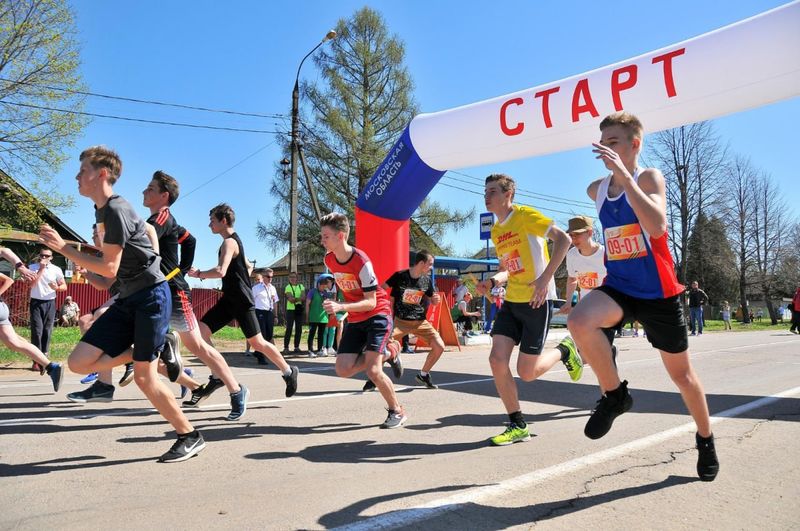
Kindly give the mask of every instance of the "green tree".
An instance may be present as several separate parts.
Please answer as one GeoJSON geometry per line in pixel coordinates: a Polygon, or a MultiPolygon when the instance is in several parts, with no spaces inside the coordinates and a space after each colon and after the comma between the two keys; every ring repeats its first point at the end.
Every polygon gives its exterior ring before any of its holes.
{"type": "Polygon", "coordinates": [[[47,207],[55,211],[65,211],[73,205],[74,198],[61,193],[52,178],[66,160],[67,153],[86,123],[85,117],[54,109],[75,111],[82,109],[83,97],[71,91],[83,89],[79,68],[79,53],[73,15],[62,0],[3,0],[0,4],[0,169],[20,182],[27,190],[47,207]]]}
{"type": "MultiPolygon", "coordinates": [[[[303,101],[308,107],[300,112],[311,116],[310,124],[302,127],[303,150],[323,214],[336,210],[346,214],[352,219],[357,197],[406,126],[418,111],[412,95],[413,83],[404,64],[404,46],[398,37],[390,34],[381,14],[365,6],[347,20],[341,19],[336,26],[337,37],[327,46],[322,48],[314,58],[323,79],[321,85],[302,84],[303,101]]],[[[257,223],[259,239],[273,248],[284,248],[288,239],[289,178],[276,168],[270,194],[279,199],[273,220],[269,224],[257,223]]],[[[474,215],[473,211],[453,211],[429,200],[421,205],[412,217],[412,223],[429,233],[434,240],[441,241],[447,228],[460,228],[474,215]]],[[[300,179],[301,184],[298,209],[298,241],[318,248],[319,230],[304,179],[300,179]]],[[[412,230],[411,248],[424,246],[412,238],[416,231],[412,230]]],[[[286,154],[289,150],[288,142],[284,139],[286,154]]]]}
{"type": "Polygon", "coordinates": [[[735,301],[738,296],[738,283],[739,279],[736,261],[736,256],[727,237],[728,229],[722,219],[714,216],[707,218],[702,212],[697,218],[692,235],[688,243],[687,282],[697,279],[701,287],[708,295],[712,305],[718,306],[722,300],[735,301]]]}

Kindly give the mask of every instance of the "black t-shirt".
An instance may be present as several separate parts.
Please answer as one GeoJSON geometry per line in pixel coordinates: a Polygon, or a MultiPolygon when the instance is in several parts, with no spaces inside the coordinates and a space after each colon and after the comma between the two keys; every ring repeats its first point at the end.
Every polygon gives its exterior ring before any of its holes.
{"type": "Polygon", "coordinates": [[[420,321],[425,319],[426,313],[425,296],[430,297],[434,294],[433,284],[430,276],[412,277],[409,270],[402,270],[394,273],[386,282],[390,289],[390,295],[394,300],[394,316],[403,320],[420,321]]]}
{"type": "Polygon", "coordinates": [[[160,258],[155,252],[146,234],[144,222],[126,200],[117,195],[113,195],[103,207],[96,209],[95,215],[98,231],[104,234],[103,243],[122,246],[122,254],[117,276],[119,283],[119,298],[124,298],[140,290],[164,281],[164,276],[160,270],[160,258]]]}
{"type": "Polygon", "coordinates": [[[225,298],[231,299],[254,306],[254,302],[248,269],[245,260],[245,253],[242,242],[235,232],[230,237],[238,243],[239,254],[232,259],[222,280],[222,290],[225,298]]]}
{"type": "Polygon", "coordinates": [[[196,240],[187,230],[178,224],[167,207],[159,212],[152,214],[146,221],[155,228],[159,243],[159,253],[161,257],[161,271],[166,275],[172,272],[176,267],[181,271],[168,281],[177,289],[186,291],[190,288],[183,275],[189,270],[193,262],[196,240]],[[179,260],[178,251],[179,245],[181,250],[179,260]]]}

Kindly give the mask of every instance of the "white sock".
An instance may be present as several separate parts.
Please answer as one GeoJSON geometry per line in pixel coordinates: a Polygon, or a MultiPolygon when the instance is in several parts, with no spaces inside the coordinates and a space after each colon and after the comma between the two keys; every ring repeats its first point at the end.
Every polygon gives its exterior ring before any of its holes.
{"type": "Polygon", "coordinates": [[[420,371],[419,373],[423,378],[427,376],[428,376],[429,373],[428,373],[424,371],[420,371]]]}
{"type": "Polygon", "coordinates": [[[285,376],[290,376],[292,374],[292,370],[290,366],[283,374],[285,376]]]}

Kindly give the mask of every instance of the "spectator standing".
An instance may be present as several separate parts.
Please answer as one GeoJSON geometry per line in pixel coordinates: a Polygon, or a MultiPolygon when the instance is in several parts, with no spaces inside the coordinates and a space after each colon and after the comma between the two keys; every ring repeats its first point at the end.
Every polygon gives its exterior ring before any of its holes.
{"type": "Polygon", "coordinates": [[[721,310],[721,314],[724,325],[724,330],[731,330],[732,328],[730,320],[731,316],[731,306],[727,300],[722,302],[721,310]]]}
{"type": "Polygon", "coordinates": [[[792,316],[790,332],[797,334],[800,334],[800,287],[798,287],[794,295],[792,302],[790,303],[790,307],[792,312],[792,316]]]}
{"type": "MultiPolygon", "coordinates": [[[[267,268],[264,275],[257,274],[255,278],[255,283],[251,288],[253,295],[256,315],[262,335],[267,342],[274,343],[273,337],[274,333],[275,313],[274,311],[279,299],[277,291],[272,283],[272,279],[274,274],[272,269],[267,268]]],[[[259,364],[267,364],[266,356],[259,353],[254,353],[257,359],[259,364]]]]}
{"type": "Polygon", "coordinates": [[[690,289],[688,293],[689,297],[690,323],[690,331],[692,336],[698,335],[702,335],[703,331],[703,306],[708,302],[708,298],[706,294],[703,290],[699,289],[699,285],[697,281],[692,281],[690,289]]]}
{"type": "MultiPolygon", "coordinates": [[[[30,265],[29,269],[37,274],[33,281],[30,296],[30,317],[31,343],[41,351],[45,356],[49,357],[50,340],[56,316],[56,291],[65,291],[67,288],[62,269],[51,263],[53,252],[48,248],[42,248],[39,253],[38,260],[30,265]]],[[[33,370],[43,371],[41,367],[34,362],[33,370]]]]}
{"type": "Polygon", "coordinates": [[[328,320],[328,315],[323,309],[322,304],[325,299],[323,293],[328,291],[330,277],[321,275],[318,279],[315,287],[308,291],[305,303],[308,320],[309,329],[308,336],[308,353],[309,357],[325,356],[328,354],[323,349],[323,336],[326,331],[328,320]],[[315,335],[317,339],[317,347],[316,352],[313,347],[315,335]]]}
{"type": "Polygon", "coordinates": [[[59,312],[59,323],[63,326],[77,326],[80,313],[80,309],[77,303],[74,302],[71,296],[67,296],[59,312]]]}
{"type": "Polygon", "coordinates": [[[288,277],[289,282],[284,290],[286,301],[286,330],[284,338],[284,347],[283,354],[289,354],[289,345],[292,339],[292,331],[294,328],[294,353],[299,353],[304,314],[305,292],[306,291],[304,285],[298,282],[298,277],[297,273],[291,272],[288,277]]]}

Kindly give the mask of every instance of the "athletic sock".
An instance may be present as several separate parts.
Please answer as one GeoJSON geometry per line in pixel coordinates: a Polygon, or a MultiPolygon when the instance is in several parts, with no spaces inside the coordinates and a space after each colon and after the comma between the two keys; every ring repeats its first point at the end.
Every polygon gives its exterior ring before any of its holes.
{"type": "Polygon", "coordinates": [[[429,373],[428,373],[424,371],[420,371],[419,374],[423,377],[427,377],[429,373]]]}
{"type": "Polygon", "coordinates": [[[283,376],[291,376],[292,372],[292,370],[290,366],[283,374],[283,376]]]}
{"type": "Polygon", "coordinates": [[[184,434],[176,434],[181,438],[192,437],[196,437],[198,433],[196,429],[194,429],[194,430],[188,433],[184,434]]]}
{"type": "Polygon", "coordinates": [[[561,352],[561,361],[562,363],[567,361],[568,360],[570,351],[569,350],[566,346],[560,343],[555,348],[561,352]]]}
{"type": "Polygon", "coordinates": [[[509,414],[509,418],[511,423],[515,424],[518,428],[525,428],[527,424],[526,423],[522,414],[521,411],[518,411],[513,413],[509,414]]]}

